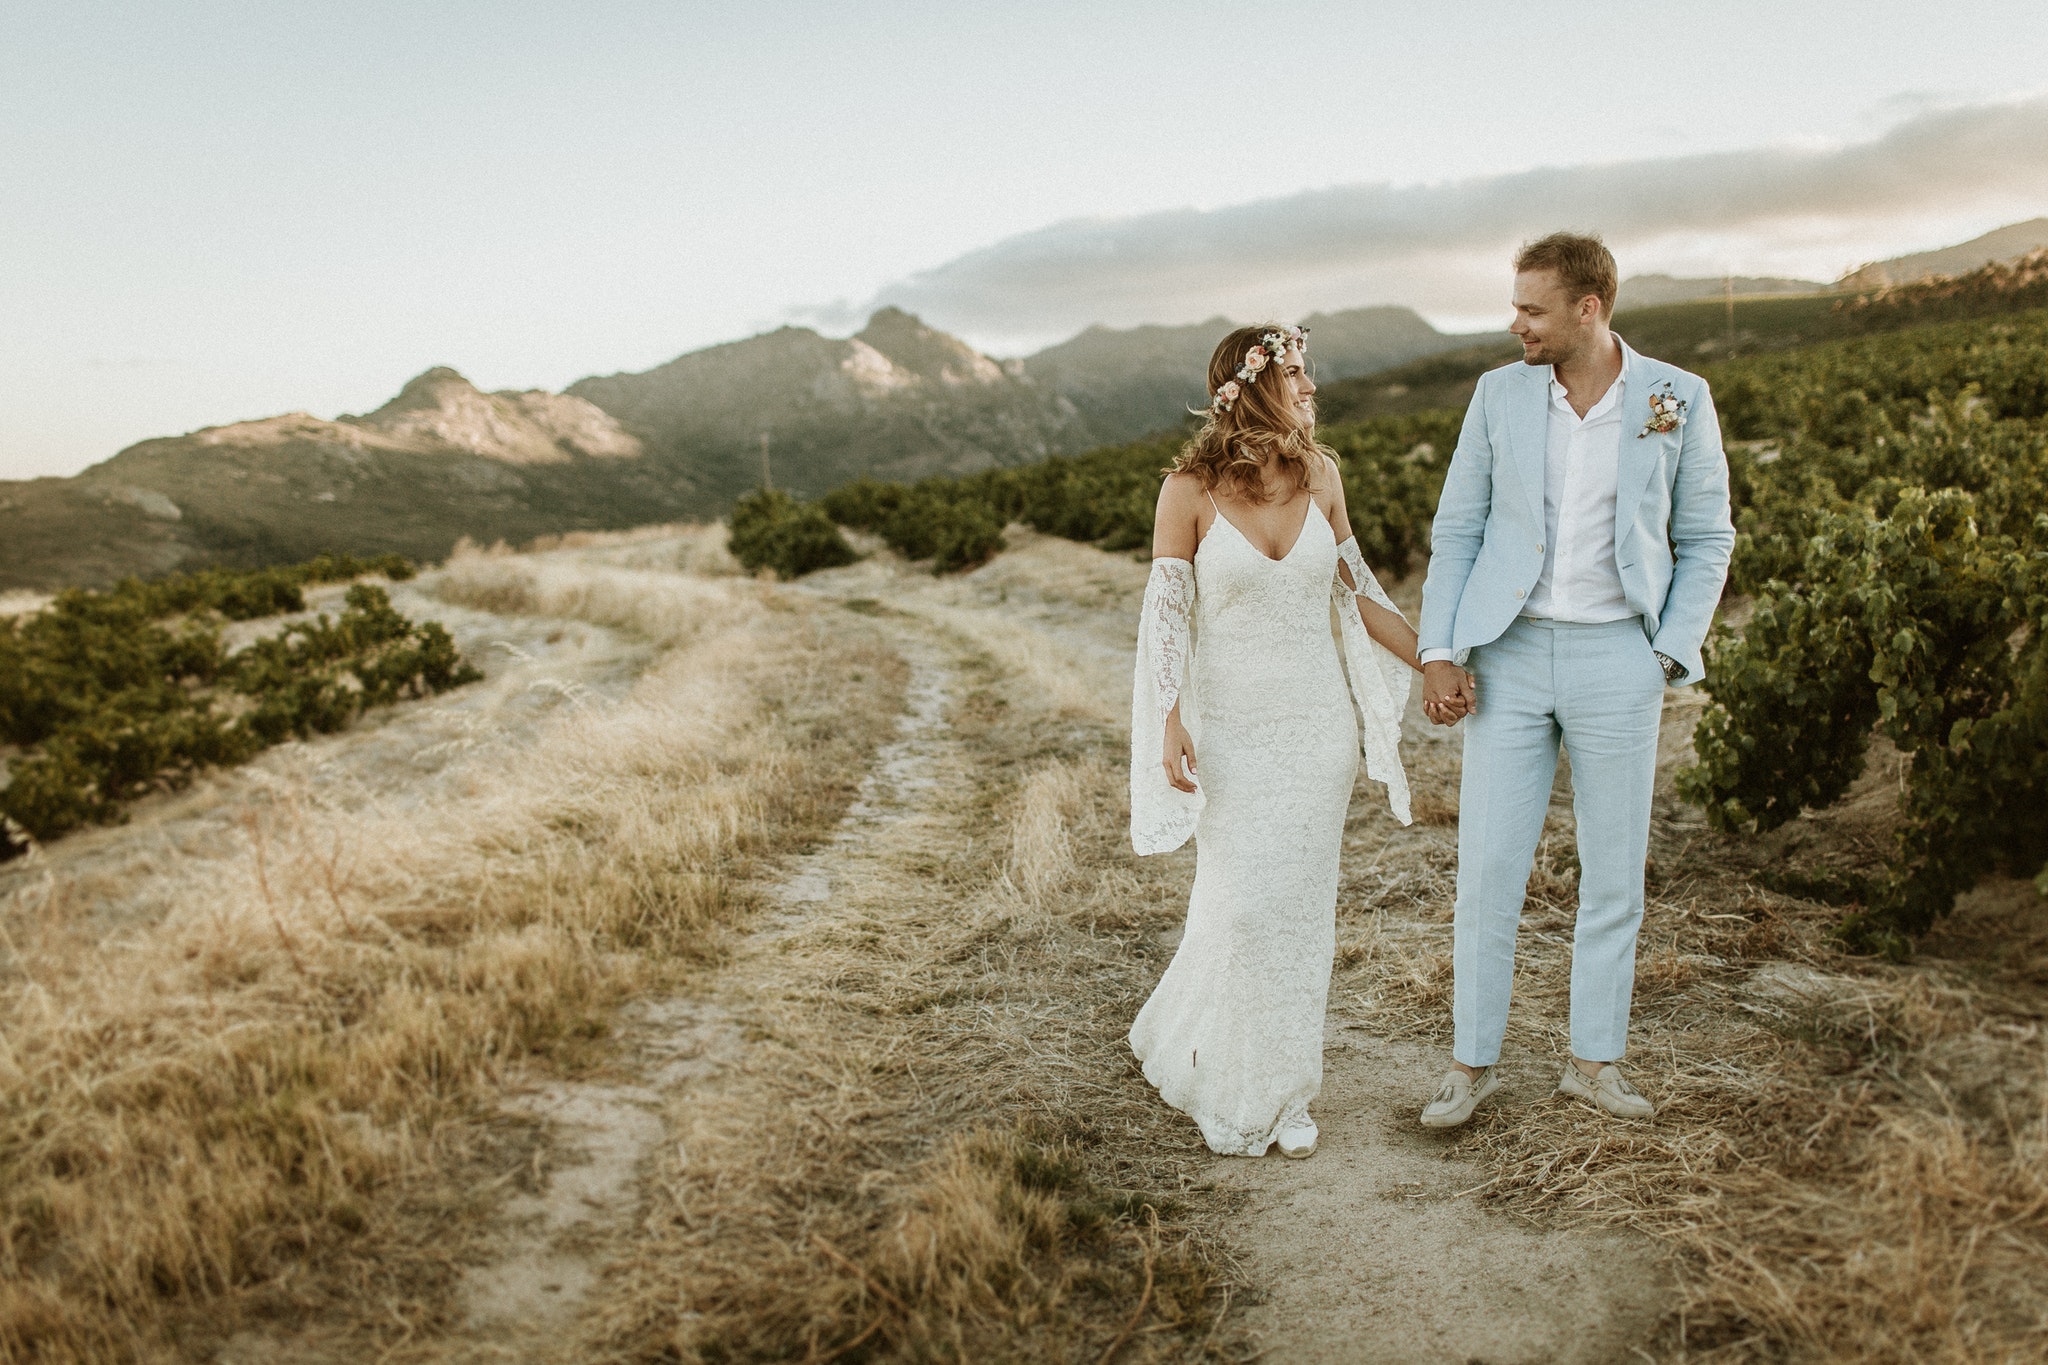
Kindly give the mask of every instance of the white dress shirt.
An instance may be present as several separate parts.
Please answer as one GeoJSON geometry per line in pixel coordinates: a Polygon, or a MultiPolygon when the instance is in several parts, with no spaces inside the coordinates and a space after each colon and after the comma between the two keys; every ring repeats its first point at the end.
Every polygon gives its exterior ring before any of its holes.
{"type": "Polygon", "coordinates": [[[1629,375],[1625,349],[1622,370],[1601,398],[1580,419],[1553,371],[1548,387],[1550,398],[1546,453],[1544,499],[1546,534],[1543,568],[1524,605],[1521,615],[1590,625],[1621,620],[1636,614],[1627,603],[1615,556],[1615,522],[1622,425],[1621,403],[1629,375]]]}
{"type": "MultiPolygon", "coordinates": [[[[1624,619],[1637,614],[1627,603],[1615,556],[1615,524],[1621,442],[1623,437],[1622,402],[1630,368],[1628,351],[1622,348],[1622,372],[1581,419],[1551,367],[1544,483],[1545,539],[1541,574],[1525,601],[1521,615],[1575,623],[1603,623],[1624,619]]],[[[1434,649],[1421,652],[1421,663],[1453,659],[1453,650],[1434,649]]]]}

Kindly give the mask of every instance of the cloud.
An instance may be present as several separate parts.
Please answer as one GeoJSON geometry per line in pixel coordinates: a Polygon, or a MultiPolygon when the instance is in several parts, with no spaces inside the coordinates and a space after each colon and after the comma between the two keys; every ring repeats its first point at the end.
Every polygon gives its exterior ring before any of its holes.
{"type": "MultiPolygon", "coordinates": [[[[1830,148],[1772,148],[1545,169],[1423,186],[1372,184],[1333,187],[1208,211],[1178,210],[1121,219],[1067,221],[1006,239],[889,286],[867,305],[894,304],[990,346],[1025,345],[1069,334],[1091,323],[1189,322],[1220,313],[1241,317],[1378,303],[1403,303],[1437,315],[1468,315],[1501,308],[1506,259],[1521,240],[1561,227],[1600,231],[1623,259],[1624,274],[1657,269],[1783,273],[1789,265],[1831,275],[1858,258],[1858,245],[1891,243],[1905,224],[1953,223],[1999,210],[2019,216],[2048,210],[2048,97],[1918,112],[1871,141],[1830,148]]],[[[819,320],[866,312],[835,307],[811,312],[819,320]]]]}

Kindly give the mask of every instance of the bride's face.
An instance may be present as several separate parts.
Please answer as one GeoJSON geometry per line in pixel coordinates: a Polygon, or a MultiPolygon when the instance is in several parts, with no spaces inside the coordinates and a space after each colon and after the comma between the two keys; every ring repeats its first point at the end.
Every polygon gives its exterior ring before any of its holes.
{"type": "Polygon", "coordinates": [[[1298,346],[1290,346],[1281,360],[1282,381],[1289,386],[1295,410],[1302,424],[1311,427],[1316,423],[1313,396],[1317,390],[1308,370],[1304,354],[1298,346]]]}

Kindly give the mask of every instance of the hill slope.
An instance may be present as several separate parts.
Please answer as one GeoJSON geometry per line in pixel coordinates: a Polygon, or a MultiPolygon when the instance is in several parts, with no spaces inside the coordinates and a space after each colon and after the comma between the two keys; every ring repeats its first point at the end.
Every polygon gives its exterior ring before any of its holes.
{"type": "Polygon", "coordinates": [[[415,378],[389,403],[369,414],[330,421],[297,412],[141,442],[72,478],[0,483],[0,586],[42,588],[107,582],[124,574],[151,574],[202,562],[253,564],[303,559],[327,550],[438,558],[460,537],[522,539],[549,532],[609,526],[679,514],[689,493],[645,457],[640,441],[603,412],[580,399],[537,391],[482,393],[451,368],[435,367],[415,378]]]}
{"type": "Polygon", "coordinates": [[[1936,277],[1963,275],[1995,262],[2008,262],[2048,246],[2048,218],[2037,218],[1998,229],[1955,246],[1907,255],[1865,265],[1842,278],[1835,287],[1849,291],[1867,291],[1920,282],[1936,277]]]}
{"type": "Polygon", "coordinates": [[[1778,277],[1674,277],[1668,274],[1655,273],[1632,276],[1620,283],[1616,304],[1617,311],[1707,299],[1722,299],[1729,293],[1739,297],[1758,295],[1805,294],[1825,292],[1830,286],[1818,281],[1778,277]]]}
{"type": "Polygon", "coordinates": [[[713,515],[761,478],[761,436],[768,435],[773,482],[803,494],[818,494],[862,474],[905,479],[1018,464],[1094,444],[1095,437],[1072,404],[1028,375],[1020,365],[997,362],[896,308],[876,312],[862,332],[841,341],[796,326],[682,355],[649,371],[581,379],[565,392],[602,410],[643,440],[654,461],[688,480],[698,493],[692,509],[713,515]]]}
{"type": "Polygon", "coordinates": [[[104,584],[124,574],[152,574],[204,562],[253,563],[303,559],[327,550],[440,558],[463,536],[488,541],[718,515],[762,476],[761,436],[768,435],[774,482],[802,493],[820,493],[865,473],[900,480],[1019,464],[1098,443],[1072,404],[1026,374],[1020,362],[1001,363],[897,310],[885,308],[855,337],[836,341],[796,327],[694,352],[647,372],[586,379],[559,395],[539,391],[484,393],[448,367],[430,368],[375,412],[329,420],[293,413],[140,442],[73,478],[0,484],[0,588],[104,584]]]}

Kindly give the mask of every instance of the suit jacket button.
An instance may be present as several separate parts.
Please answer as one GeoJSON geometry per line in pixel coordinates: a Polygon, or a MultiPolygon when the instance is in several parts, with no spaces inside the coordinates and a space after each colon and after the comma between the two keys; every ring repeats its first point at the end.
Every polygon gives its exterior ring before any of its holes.
{"type": "Polygon", "coordinates": [[[1538,544],[1535,548],[1538,553],[1542,553],[1545,552],[1545,546],[1542,544],[1538,544]]]}
{"type": "Polygon", "coordinates": [[[1517,599],[1523,599],[1526,593],[1522,590],[1517,590],[1515,594],[1517,599]]]}

